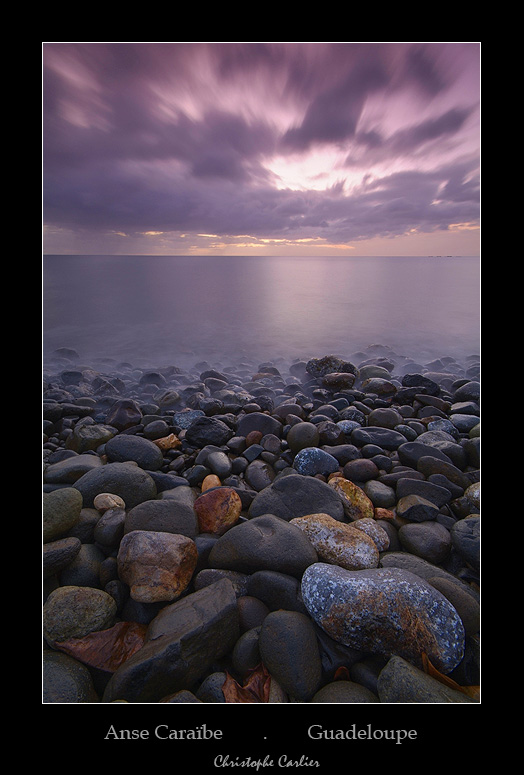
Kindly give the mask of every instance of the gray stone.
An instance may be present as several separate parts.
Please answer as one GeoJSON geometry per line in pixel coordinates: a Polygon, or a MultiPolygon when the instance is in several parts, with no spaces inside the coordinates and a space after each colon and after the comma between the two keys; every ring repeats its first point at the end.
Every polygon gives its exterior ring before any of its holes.
{"type": "Polygon", "coordinates": [[[450,553],[452,547],[450,532],[445,526],[435,521],[427,521],[420,523],[407,524],[400,527],[398,534],[399,539],[402,546],[405,550],[422,558],[431,563],[440,564],[444,562],[450,553]]]}
{"type": "Polygon", "coordinates": [[[477,571],[480,567],[480,517],[476,515],[470,515],[456,522],[451,529],[451,540],[454,548],[463,559],[477,571]]]}
{"type": "Polygon", "coordinates": [[[272,570],[300,578],[305,569],[311,564],[317,561],[317,554],[309,540],[299,528],[272,514],[265,514],[234,526],[216,541],[211,550],[208,560],[209,567],[228,569],[246,573],[253,573],[259,570],[272,570]]]}
{"type": "Polygon", "coordinates": [[[76,525],[80,518],[83,503],[81,494],[74,488],[65,487],[48,493],[43,493],[43,539],[44,543],[55,540],[61,537],[76,525]]]}
{"type": "MultiPolygon", "coordinates": [[[[196,514],[193,507],[193,503],[182,497],[185,490],[191,490],[189,487],[179,487],[174,489],[172,497],[145,501],[135,506],[127,512],[124,530],[125,534],[136,530],[157,531],[183,535],[193,539],[198,533],[198,523],[196,514]],[[181,493],[180,498],[175,497],[181,493]]],[[[192,490],[190,494],[192,499],[192,490]]]]}
{"type": "Polygon", "coordinates": [[[216,583],[190,594],[163,608],[149,624],[144,645],[118,668],[109,681],[103,696],[103,702],[122,700],[141,703],[156,702],[171,694],[184,689],[191,689],[206,673],[213,664],[232,649],[239,636],[237,599],[231,582],[225,578],[216,583]]]}
{"type": "Polygon", "coordinates": [[[353,681],[341,680],[337,680],[323,686],[313,697],[310,702],[315,703],[378,703],[379,699],[374,693],[367,688],[353,681]]]}
{"type": "Polygon", "coordinates": [[[456,703],[471,703],[475,701],[462,692],[449,687],[421,670],[398,655],[394,655],[389,660],[386,666],[380,673],[377,685],[380,703],[439,703],[443,704],[456,703]]]}
{"type": "Polygon", "coordinates": [[[252,431],[260,431],[263,435],[272,434],[280,437],[282,433],[282,425],[280,421],[271,415],[260,412],[250,412],[239,419],[236,430],[237,435],[245,437],[252,431]]]}
{"type": "Polygon", "coordinates": [[[73,638],[81,638],[92,632],[107,629],[115,623],[117,608],[115,600],[103,590],[93,588],[76,586],[62,586],[52,591],[44,604],[43,613],[43,634],[47,643],[52,647],[57,643],[73,638]]]}
{"type": "Polygon", "coordinates": [[[363,427],[354,429],[351,434],[351,442],[359,448],[367,444],[373,444],[378,446],[385,450],[397,450],[403,444],[407,442],[405,436],[397,431],[387,428],[377,427],[363,427]]]}
{"type": "Polygon", "coordinates": [[[105,446],[105,451],[109,462],[114,463],[123,463],[131,461],[135,462],[141,469],[154,471],[158,470],[162,467],[163,461],[163,455],[160,447],[150,440],[139,436],[123,434],[119,434],[108,441],[105,446]]]}
{"type": "Polygon", "coordinates": [[[311,513],[325,513],[340,521],[344,521],[344,508],[341,498],[327,483],[313,477],[303,476],[297,473],[277,477],[273,483],[257,494],[249,508],[249,517],[253,518],[265,514],[272,514],[288,521],[294,518],[304,516],[311,513]]]}
{"type": "Polygon", "coordinates": [[[308,702],[319,687],[322,675],[322,667],[315,629],[309,617],[299,612],[279,610],[269,613],[262,622],[258,643],[262,662],[284,691],[297,701],[308,702]]]}
{"type": "Polygon", "coordinates": [[[102,461],[98,455],[88,454],[76,454],[71,457],[52,464],[47,467],[44,472],[44,482],[49,483],[61,483],[72,484],[89,471],[102,465],[102,461]]]}
{"type": "Polygon", "coordinates": [[[51,650],[45,650],[43,656],[42,684],[43,690],[43,703],[55,703],[59,704],[72,703],[94,703],[99,702],[99,698],[95,690],[91,674],[86,666],[66,654],[51,650]]]}
{"type": "Polygon", "coordinates": [[[70,564],[74,560],[81,548],[81,543],[79,539],[75,537],[66,537],[43,545],[43,578],[45,579],[57,574],[70,564]]]}
{"type": "Polygon", "coordinates": [[[108,463],[83,475],[80,479],[75,482],[74,486],[82,495],[84,508],[92,508],[94,499],[99,493],[110,493],[120,496],[124,501],[129,510],[139,503],[156,497],[157,493],[156,485],[151,477],[135,463],[127,463],[108,463]]]}
{"type": "Polygon", "coordinates": [[[214,417],[203,416],[199,416],[190,424],[186,431],[185,440],[193,446],[201,448],[209,444],[221,446],[227,443],[234,435],[234,431],[224,422],[214,417]]]}

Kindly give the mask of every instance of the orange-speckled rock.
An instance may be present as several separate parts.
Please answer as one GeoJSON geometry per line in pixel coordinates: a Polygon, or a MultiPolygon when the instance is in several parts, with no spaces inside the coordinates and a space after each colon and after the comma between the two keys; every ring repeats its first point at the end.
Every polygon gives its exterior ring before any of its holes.
{"type": "Polygon", "coordinates": [[[349,570],[358,570],[378,567],[379,561],[379,551],[375,542],[369,535],[362,530],[358,530],[351,524],[341,522],[326,514],[318,513],[290,520],[290,524],[295,525],[306,534],[317,553],[320,561],[340,566],[349,570]]]}
{"type": "Polygon", "coordinates": [[[381,526],[377,524],[376,520],[371,518],[363,518],[353,522],[351,526],[355,529],[361,530],[369,536],[375,543],[379,552],[385,551],[389,548],[390,542],[389,536],[381,526]]]}
{"type": "Polygon", "coordinates": [[[352,482],[341,476],[335,476],[329,480],[328,484],[339,494],[342,500],[347,518],[353,521],[364,518],[374,518],[374,506],[372,502],[363,490],[352,482]]]}
{"type": "Polygon", "coordinates": [[[194,508],[197,518],[200,532],[222,535],[238,522],[242,508],[241,498],[233,488],[227,487],[217,487],[219,488],[207,490],[194,501],[194,508]]]}

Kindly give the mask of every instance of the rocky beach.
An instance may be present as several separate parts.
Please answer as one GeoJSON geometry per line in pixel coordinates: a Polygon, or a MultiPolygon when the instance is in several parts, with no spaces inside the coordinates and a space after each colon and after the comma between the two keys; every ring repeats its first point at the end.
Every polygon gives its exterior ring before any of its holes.
{"type": "Polygon", "coordinates": [[[343,357],[322,351],[303,359],[209,358],[147,367],[109,357],[85,361],[78,351],[64,346],[45,359],[43,378],[43,703],[480,703],[480,367],[478,353],[457,358],[444,354],[423,362],[378,343],[343,357]]]}

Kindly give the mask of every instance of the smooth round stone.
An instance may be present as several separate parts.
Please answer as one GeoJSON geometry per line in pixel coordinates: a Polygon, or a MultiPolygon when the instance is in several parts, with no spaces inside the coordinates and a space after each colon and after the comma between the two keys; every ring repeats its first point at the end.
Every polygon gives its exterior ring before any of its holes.
{"type": "Polygon", "coordinates": [[[480,517],[476,515],[470,515],[456,522],[451,529],[451,539],[453,547],[462,558],[476,570],[480,569],[480,517]]]}
{"type": "Polygon", "coordinates": [[[379,703],[378,697],[366,687],[352,681],[338,680],[325,685],[315,694],[311,700],[312,703],[379,703]]]}
{"type": "Polygon", "coordinates": [[[307,516],[291,520],[290,524],[295,525],[304,532],[317,552],[319,561],[329,563],[352,570],[377,567],[379,562],[379,551],[375,542],[368,534],[354,527],[355,523],[349,524],[340,522],[325,514],[312,514],[307,516]]]}
{"type": "Polygon", "coordinates": [[[197,517],[194,510],[194,497],[192,489],[186,486],[162,493],[163,498],[148,500],[138,504],[128,511],[125,520],[125,533],[138,530],[158,531],[184,535],[193,539],[199,531],[197,517]]]}
{"type": "Polygon", "coordinates": [[[277,419],[268,414],[256,411],[247,414],[238,421],[236,431],[236,435],[247,437],[250,432],[255,431],[259,431],[262,435],[271,434],[280,437],[282,432],[282,423],[277,419]]]}
{"type": "Polygon", "coordinates": [[[339,470],[339,465],[338,460],[328,453],[317,447],[308,447],[300,450],[296,455],[293,462],[293,468],[300,474],[307,476],[314,476],[317,474],[328,475],[339,470]]]}
{"type": "Polygon", "coordinates": [[[317,561],[318,557],[310,541],[299,528],[269,513],[236,525],[219,538],[213,546],[209,555],[208,561],[209,567],[235,570],[245,573],[253,573],[259,570],[272,570],[288,574],[300,578],[306,567],[317,561]]]}
{"type": "Polygon", "coordinates": [[[440,672],[447,674],[457,666],[463,657],[465,633],[460,617],[446,598],[427,582],[411,573],[395,568],[382,568],[354,571],[323,563],[317,563],[306,568],[301,583],[303,599],[311,617],[331,638],[355,649],[385,656],[396,654],[418,666],[423,664],[421,654],[426,653],[431,662],[440,672]]]}
{"type": "Polygon", "coordinates": [[[306,614],[306,611],[301,596],[299,580],[289,574],[268,570],[261,570],[247,576],[246,593],[259,599],[265,603],[270,610],[284,609],[289,610],[296,610],[306,614]]]}
{"type": "Polygon", "coordinates": [[[218,671],[213,673],[212,673],[205,678],[196,692],[195,696],[200,702],[207,703],[225,703],[226,701],[223,691],[223,687],[227,677],[225,672],[218,671]]]}
{"type": "Polygon", "coordinates": [[[302,449],[310,447],[315,447],[319,444],[320,436],[317,425],[309,422],[300,422],[290,427],[285,437],[291,451],[296,454],[302,449]]]}
{"type": "Polygon", "coordinates": [[[43,656],[42,684],[43,690],[43,703],[94,703],[99,702],[99,698],[95,690],[92,677],[87,667],[83,664],[66,654],[51,650],[45,650],[43,656]]]}
{"type": "Polygon", "coordinates": [[[368,535],[375,543],[379,552],[384,552],[389,548],[390,542],[388,534],[377,522],[375,518],[362,518],[351,523],[351,527],[361,531],[368,535]]]}
{"type": "Polygon", "coordinates": [[[188,586],[197,564],[198,554],[195,543],[186,536],[154,531],[136,530],[125,535],[121,541],[117,557],[119,577],[129,586],[131,596],[135,601],[143,603],[171,602],[178,599],[188,586]]]}
{"type": "Polygon", "coordinates": [[[74,487],[82,494],[84,508],[93,507],[94,499],[98,494],[107,492],[117,495],[123,499],[129,510],[139,503],[157,497],[156,485],[150,475],[134,463],[127,463],[108,463],[97,469],[88,472],[75,482],[74,487]]]}
{"type": "MultiPolygon", "coordinates": [[[[232,429],[224,422],[214,417],[208,417],[204,415],[195,417],[189,425],[186,429],[185,440],[193,446],[200,448],[204,447],[209,444],[220,446],[224,445],[235,435],[232,429]]],[[[184,421],[180,413],[177,417],[184,421]]],[[[173,422],[176,424],[175,417],[173,422]]]]}
{"type": "Polygon", "coordinates": [[[398,532],[398,536],[402,546],[405,550],[422,558],[431,563],[438,564],[443,563],[450,553],[452,544],[449,530],[437,521],[427,521],[425,522],[408,524],[401,526],[398,532]]]}
{"type": "Polygon", "coordinates": [[[44,544],[43,549],[43,579],[48,578],[59,573],[74,560],[81,548],[81,543],[79,539],[75,537],[66,537],[66,538],[44,544]]]}
{"type": "Polygon", "coordinates": [[[74,559],[60,572],[59,580],[62,586],[77,586],[99,588],[102,586],[100,576],[101,563],[105,560],[105,555],[101,548],[95,544],[82,544],[74,559]]]}
{"type": "Polygon", "coordinates": [[[262,601],[256,597],[249,595],[244,595],[238,598],[239,623],[241,634],[261,625],[270,611],[269,607],[262,601]]]}
{"type": "Polygon", "coordinates": [[[108,441],[105,446],[105,451],[109,461],[115,463],[123,463],[131,461],[135,462],[141,469],[154,471],[159,470],[163,464],[163,456],[162,452],[158,446],[150,440],[139,436],[119,434],[108,441]]]}
{"type": "Polygon", "coordinates": [[[275,471],[270,464],[262,459],[255,459],[246,466],[244,473],[244,477],[246,481],[256,492],[260,492],[271,485],[275,478],[275,471]]]}
{"type": "Polygon", "coordinates": [[[65,447],[80,454],[96,449],[114,437],[116,431],[114,427],[97,423],[91,424],[80,421],[75,426],[72,433],[66,438],[65,447]]]}
{"type": "Polygon", "coordinates": [[[311,513],[326,513],[342,522],[344,518],[344,506],[341,498],[329,483],[324,482],[314,477],[303,476],[294,472],[287,475],[282,475],[276,478],[274,482],[256,495],[249,509],[249,518],[257,517],[266,514],[271,514],[288,521],[296,517],[304,516],[311,513]]]}
{"type": "Polygon", "coordinates": [[[450,502],[452,496],[449,490],[443,487],[431,482],[423,480],[418,480],[406,477],[398,479],[396,486],[396,493],[398,500],[409,495],[417,495],[433,503],[439,508],[450,502]]]}
{"type": "Polygon", "coordinates": [[[363,427],[354,429],[351,435],[351,442],[360,448],[366,444],[374,444],[385,450],[397,450],[402,444],[406,443],[406,439],[404,435],[393,429],[378,427],[363,427]]]}
{"type": "Polygon", "coordinates": [[[242,679],[248,676],[249,672],[257,667],[261,661],[259,646],[260,625],[243,633],[237,641],[233,650],[232,657],[232,664],[235,671],[242,679]]]}
{"type": "Polygon", "coordinates": [[[248,582],[251,577],[247,574],[241,573],[236,571],[213,568],[204,568],[198,572],[194,579],[194,586],[195,590],[201,589],[223,578],[227,578],[231,583],[234,589],[236,596],[239,597],[248,594],[248,582]]]}
{"type": "Polygon", "coordinates": [[[94,540],[106,549],[117,548],[124,533],[126,514],[125,510],[121,508],[113,508],[105,511],[101,516],[94,529],[94,540]]]}
{"type": "Polygon", "coordinates": [[[49,483],[59,483],[72,484],[89,471],[102,465],[102,462],[99,456],[91,454],[78,454],[47,466],[44,472],[44,482],[49,483]]]}
{"type": "Polygon", "coordinates": [[[478,402],[480,398],[480,382],[472,380],[461,386],[454,392],[453,398],[454,402],[465,402],[469,401],[478,402]]]}
{"type": "Polygon", "coordinates": [[[395,408],[378,407],[380,408],[373,409],[368,416],[368,426],[375,426],[392,429],[392,430],[398,425],[403,423],[403,417],[395,408]]]}
{"type": "Polygon", "coordinates": [[[216,475],[221,478],[227,478],[231,472],[232,464],[226,453],[219,451],[213,451],[207,456],[206,465],[216,475]]]}
{"type": "Polygon", "coordinates": [[[76,525],[80,518],[83,503],[81,494],[74,488],[65,487],[61,489],[55,490],[49,493],[43,493],[43,539],[44,543],[55,540],[61,537],[76,525]]]}
{"type": "Polygon", "coordinates": [[[115,508],[122,509],[126,509],[125,503],[122,498],[111,493],[101,493],[94,498],[93,503],[94,508],[101,512],[115,508]]]}
{"type": "Polygon", "coordinates": [[[379,475],[379,470],[376,464],[371,459],[365,458],[359,458],[346,463],[343,468],[343,474],[346,479],[353,482],[365,482],[377,478],[379,475]]]}
{"type": "Polygon", "coordinates": [[[50,646],[72,638],[81,638],[92,632],[107,629],[114,624],[117,611],[117,606],[113,597],[102,590],[88,587],[70,586],[62,586],[51,592],[44,605],[43,612],[43,634],[45,639],[50,646]]]}
{"type": "Polygon", "coordinates": [[[289,696],[300,702],[309,702],[319,687],[322,674],[322,667],[315,629],[309,617],[299,612],[279,610],[269,613],[262,623],[259,636],[259,648],[262,661],[271,675],[289,696]]]}
{"type": "Polygon", "coordinates": [[[394,507],[397,502],[397,497],[394,489],[376,480],[369,480],[363,484],[363,490],[372,503],[375,508],[383,508],[388,509],[394,507]]]}

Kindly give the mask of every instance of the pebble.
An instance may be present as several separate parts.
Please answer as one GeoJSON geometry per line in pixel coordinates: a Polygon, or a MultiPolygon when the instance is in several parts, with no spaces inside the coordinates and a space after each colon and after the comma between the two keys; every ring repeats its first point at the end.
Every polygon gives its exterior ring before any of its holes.
{"type": "Polygon", "coordinates": [[[227,702],[222,689],[228,675],[241,685],[261,664],[271,677],[269,702],[344,703],[466,703],[478,701],[480,624],[480,391],[477,365],[443,357],[424,364],[380,345],[346,358],[323,354],[286,365],[285,360],[261,363],[244,356],[233,364],[202,362],[190,369],[105,363],[86,366],[70,348],[61,348],[56,367],[47,363],[44,378],[43,563],[44,703],[227,702]],[[119,621],[145,629],[143,645],[129,657],[114,651],[110,672],[65,653],[65,642],[109,631],[119,621]],[[452,680],[446,684],[427,672],[422,654],[426,653],[435,669],[452,680]]]}

